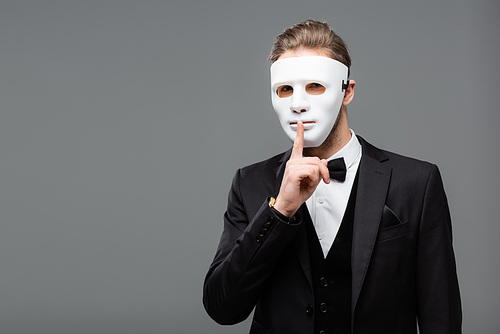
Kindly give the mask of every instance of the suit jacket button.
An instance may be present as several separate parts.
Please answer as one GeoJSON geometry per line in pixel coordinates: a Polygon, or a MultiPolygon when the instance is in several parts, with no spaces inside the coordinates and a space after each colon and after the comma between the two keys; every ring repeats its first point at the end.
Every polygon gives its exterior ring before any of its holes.
{"type": "Polygon", "coordinates": [[[325,334],[327,333],[323,330],[319,331],[319,334],[325,334]]]}
{"type": "Polygon", "coordinates": [[[322,313],[326,313],[328,309],[327,304],[325,303],[321,303],[320,306],[320,310],[322,313]]]}
{"type": "Polygon", "coordinates": [[[307,305],[306,309],[306,313],[309,315],[313,315],[313,307],[311,305],[307,305]]]}

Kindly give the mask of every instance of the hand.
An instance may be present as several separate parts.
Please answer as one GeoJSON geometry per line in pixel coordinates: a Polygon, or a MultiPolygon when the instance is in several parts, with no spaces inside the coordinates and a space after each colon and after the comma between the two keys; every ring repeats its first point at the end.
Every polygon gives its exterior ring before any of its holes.
{"type": "Polygon", "coordinates": [[[326,183],[330,182],[329,172],[327,168],[327,160],[316,157],[303,157],[304,129],[303,124],[300,120],[297,124],[297,130],[290,159],[287,163],[284,174],[279,193],[275,203],[274,208],[287,217],[292,217],[301,205],[311,196],[322,179],[326,183]]]}

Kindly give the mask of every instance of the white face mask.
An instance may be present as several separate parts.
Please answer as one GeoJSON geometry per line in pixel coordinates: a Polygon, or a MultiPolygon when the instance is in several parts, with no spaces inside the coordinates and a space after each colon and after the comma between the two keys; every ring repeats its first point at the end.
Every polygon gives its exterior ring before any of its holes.
{"type": "Polygon", "coordinates": [[[330,133],[337,117],[344,97],[343,84],[347,84],[348,68],[343,64],[330,58],[321,56],[307,56],[303,57],[294,57],[278,60],[271,65],[271,77],[272,105],[287,136],[293,141],[296,137],[297,121],[301,120],[304,124],[304,147],[316,147],[321,145],[330,133]]]}

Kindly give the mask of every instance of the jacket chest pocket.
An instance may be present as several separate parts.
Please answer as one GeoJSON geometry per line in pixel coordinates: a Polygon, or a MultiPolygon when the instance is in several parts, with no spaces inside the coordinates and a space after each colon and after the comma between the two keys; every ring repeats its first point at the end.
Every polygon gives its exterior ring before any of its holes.
{"type": "Polygon", "coordinates": [[[384,205],[384,208],[379,231],[377,237],[377,242],[380,242],[396,238],[409,233],[408,222],[402,222],[400,219],[388,206],[384,205]]]}
{"type": "Polygon", "coordinates": [[[407,235],[409,233],[408,222],[404,222],[406,223],[400,223],[400,224],[385,228],[380,230],[377,237],[377,243],[397,238],[401,236],[407,235]]]}

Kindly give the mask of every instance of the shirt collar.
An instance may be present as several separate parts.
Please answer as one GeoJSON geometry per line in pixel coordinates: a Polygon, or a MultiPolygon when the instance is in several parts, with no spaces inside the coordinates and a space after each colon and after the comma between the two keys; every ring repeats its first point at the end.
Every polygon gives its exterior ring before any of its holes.
{"type": "Polygon", "coordinates": [[[358,161],[361,155],[361,146],[353,130],[350,129],[351,134],[351,138],[347,144],[341,149],[332,156],[326,160],[329,161],[338,158],[343,157],[348,170],[356,161],[358,161]]]}

